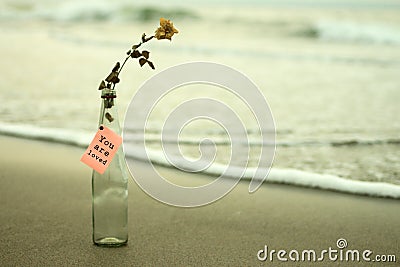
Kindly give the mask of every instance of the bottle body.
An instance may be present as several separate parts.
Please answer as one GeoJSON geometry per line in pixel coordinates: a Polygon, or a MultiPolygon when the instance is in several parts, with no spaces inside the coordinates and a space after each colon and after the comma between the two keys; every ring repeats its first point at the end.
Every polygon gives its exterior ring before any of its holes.
{"type": "MultiPolygon", "coordinates": [[[[126,167],[122,146],[121,145],[110,164],[103,174],[101,174],[93,170],[92,177],[92,211],[93,233],[93,241],[96,245],[103,246],[120,246],[126,244],[128,239],[128,173],[126,167]]],[[[100,113],[99,125],[102,124],[118,134],[121,134],[121,128],[119,122],[115,98],[115,90],[103,89],[102,94],[102,103],[100,113]]]]}

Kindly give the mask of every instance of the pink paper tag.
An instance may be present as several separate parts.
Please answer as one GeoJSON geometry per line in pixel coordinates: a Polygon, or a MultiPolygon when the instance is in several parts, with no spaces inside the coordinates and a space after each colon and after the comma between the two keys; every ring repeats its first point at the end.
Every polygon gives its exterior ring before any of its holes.
{"type": "Polygon", "coordinates": [[[110,129],[102,125],[101,125],[94,138],[80,160],[82,162],[89,166],[102,175],[109,165],[122,142],[122,137],[117,134],[110,129]]]}

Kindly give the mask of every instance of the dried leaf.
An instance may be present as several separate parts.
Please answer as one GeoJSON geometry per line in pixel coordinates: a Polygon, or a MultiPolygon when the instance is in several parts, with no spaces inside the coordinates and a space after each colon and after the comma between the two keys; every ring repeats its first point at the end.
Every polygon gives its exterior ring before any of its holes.
{"type": "Polygon", "coordinates": [[[148,51],[142,51],[143,58],[144,56],[147,60],[149,57],[150,52],[148,51]]]}
{"type": "Polygon", "coordinates": [[[112,72],[118,72],[118,71],[120,67],[120,63],[118,61],[112,70],[112,72]]]}
{"type": "Polygon", "coordinates": [[[104,99],[107,100],[103,103],[105,103],[105,108],[108,108],[106,109],[111,108],[112,108],[114,104],[114,100],[112,99],[104,99]]]}
{"type": "Polygon", "coordinates": [[[111,82],[115,84],[119,83],[120,81],[119,77],[115,76],[114,76],[111,82]]]}
{"type": "Polygon", "coordinates": [[[142,39],[141,37],[143,43],[146,42],[146,35],[144,32],[142,35],[142,39]]]}
{"type": "Polygon", "coordinates": [[[119,82],[121,80],[118,77],[118,73],[114,71],[110,73],[110,74],[106,79],[107,82],[110,82],[115,84],[119,82]]]}
{"type": "Polygon", "coordinates": [[[100,84],[98,89],[101,90],[107,87],[106,86],[106,85],[104,80],[102,80],[100,84]]]}
{"type": "Polygon", "coordinates": [[[116,73],[115,72],[111,72],[107,77],[105,80],[105,81],[110,82],[111,82],[112,78],[114,77],[116,73]]]}
{"type": "Polygon", "coordinates": [[[134,45],[132,46],[132,50],[136,50],[139,46],[140,48],[140,44],[136,45],[134,45]]]}
{"type": "Polygon", "coordinates": [[[107,112],[105,115],[105,116],[109,122],[112,122],[114,119],[111,114],[107,112]]]}
{"type": "Polygon", "coordinates": [[[142,55],[138,50],[134,50],[134,52],[133,50],[130,56],[133,58],[138,58],[142,55]]]}
{"type": "Polygon", "coordinates": [[[147,61],[147,62],[152,69],[154,70],[155,68],[154,64],[150,61],[147,61]]]}
{"type": "Polygon", "coordinates": [[[139,59],[139,63],[141,67],[142,66],[147,62],[147,59],[146,59],[142,57],[142,58],[139,59]]]}
{"type": "Polygon", "coordinates": [[[130,55],[132,51],[130,50],[129,50],[125,53],[128,55],[130,55]]]}

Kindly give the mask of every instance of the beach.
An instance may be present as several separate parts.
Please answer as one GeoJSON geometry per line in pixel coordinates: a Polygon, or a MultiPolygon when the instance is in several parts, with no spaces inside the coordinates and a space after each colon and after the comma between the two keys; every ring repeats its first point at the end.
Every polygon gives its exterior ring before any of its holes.
{"type": "MultiPolygon", "coordinates": [[[[330,261],[327,256],[323,262],[282,262],[274,258],[272,262],[268,259],[264,262],[257,260],[257,253],[267,245],[270,249],[299,250],[313,249],[318,252],[330,248],[337,249],[336,241],[341,238],[347,239],[348,249],[371,250],[375,254],[395,254],[398,262],[400,247],[400,234],[397,230],[400,221],[399,200],[366,197],[290,186],[266,183],[254,194],[248,194],[248,182],[242,182],[228,195],[215,203],[199,208],[176,208],[158,202],[147,195],[130,178],[129,185],[129,239],[127,247],[115,248],[100,248],[91,243],[91,169],[78,161],[85,149],[52,143],[1,136],[2,152],[0,158],[1,165],[0,222],[1,249],[0,260],[2,266],[110,266],[291,266],[365,266],[365,262],[330,261]]],[[[164,170],[185,179],[210,179],[201,175],[188,174],[171,169],[164,170]]],[[[372,266],[398,266],[394,263],[368,263],[372,266]]],[[[150,167],[143,164],[144,169],[150,167]]]]}
{"type": "MultiPolygon", "coordinates": [[[[306,1],[293,2],[236,1],[231,6],[223,2],[181,5],[178,0],[174,4],[160,6],[153,3],[132,3],[128,1],[92,1],[83,3],[76,0],[60,3],[50,0],[20,0],[19,4],[4,0],[0,2],[1,55],[0,70],[1,86],[0,133],[53,141],[62,135],[62,142],[74,143],[77,136],[91,136],[97,127],[100,102],[98,86],[118,60],[123,61],[127,49],[140,40],[142,33],[152,34],[158,26],[160,16],[168,16],[179,31],[171,40],[151,40],[143,49],[149,50],[156,69],[143,68],[136,62],[128,62],[120,76],[121,80],[117,87],[117,99],[121,123],[132,99],[146,80],[173,66],[190,62],[213,62],[235,69],[252,80],[267,101],[274,119],[276,136],[276,150],[273,167],[322,175],[329,175],[350,180],[387,183],[398,186],[400,165],[398,105],[399,94],[400,38],[398,11],[400,6],[391,0],[322,2],[311,4],[306,1]]],[[[205,138],[213,140],[218,150],[215,156],[215,164],[237,167],[247,162],[249,167],[258,167],[260,149],[271,148],[262,142],[258,122],[252,114],[252,107],[245,104],[239,96],[210,85],[194,84],[180,87],[162,98],[154,107],[144,127],[138,125],[132,129],[124,129],[128,140],[135,146],[141,146],[139,134],[145,130],[146,146],[156,151],[155,155],[162,156],[161,135],[165,133],[164,143],[173,145],[178,137],[182,154],[173,156],[199,158],[199,141],[205,138]],[[235,111],[235,116],[225,116],[228,120],[227,126],[238,118],[247,132],[244,136],[234,136],[243,145],[238,153],[231,155],[230,137],[236,133],[226,134],[225,129],[213,120],[199,119],[186,124],[179,137],[171,136],[163,126],[166,119],[180,104],[196,98],[212,99],[235,111]]],[[[205,150],[212,151],[214,146],[206,144],[205,150]]],[[[322,188],[326,182],[321,178],[318,184],[322,188]]],[[[268,164],[264,162],[261,167],[266,169],[268,164]]],[[[83,147],[86,142],[77,142],[83,147]]]]}
{"type": "MultiPolygon", "coordinates": [[[[0,266],[287,266],[397,266],[400,259],[400,150],[399,91],[400,41],[400,3],[393,0],[322,0],[317,2],[284,0],[239,0],[169,1],[163,4],[149,0],[88,1],[20,0],[0,0],[0,146],[0,266]],[[155,70],[130,58],[119,76],[115,101],[123,131],[125,156],[142,178],[152,178],[155,174],[148,162],[153,162],[165,179],[182,186],[203,186],[219,177],[241,180],[231,192],[216,202],[197,208],[178,208],[158,202],[143,192],[133,179],[129,177],[129,239],[127,247],[101,248],[92,244],[91,169],[79,161],[97,129],[101,99],[98,87],[118,61],[122,63],[132,45],[139,42],[144,31],[150,37],[159,26],[160,17],[170,19],[179,31],[170,41],[153,39],[141,47],[155,66],[155,70]],[[237,83],[240,94],[221,84],[190,82],[153,96],[163,86],[155,85],[141,93],[146,82],[169,69],[195,62],[207,62],[235,70],[254,84],[255,88],[237,83]],[[249,194],[249,180],[263,180],[268,172],[268,177],[255,193],[249,194]],[[171,126],[165,123],[174,113],[186,118],[171,126]],[[270,112],[269,124],[259,124],[266,115],[255,112],[260,107],[270,112]],[[274,155],[272,163],[260,157],[262,150],[274,155]],[[348,255],[357,251],[360,261],[345,260],[348,255]],[[136,118],[129,120],[129,112],[146,119],[144,125],[136,118]],[[209,105],[192,104],[201,99],[211,100],[209,105]],[[310,257],[310,251],[315,252],[315,260],[302,259],[303,254],[310,257]],[[265,99],[262,105],[246,100],[265,99]],[[207,168],[197,168],[196,159],[202,164],[207,168]]],[[[229,80],[232,76],[215,71],[216,76],[229,80]]]]}

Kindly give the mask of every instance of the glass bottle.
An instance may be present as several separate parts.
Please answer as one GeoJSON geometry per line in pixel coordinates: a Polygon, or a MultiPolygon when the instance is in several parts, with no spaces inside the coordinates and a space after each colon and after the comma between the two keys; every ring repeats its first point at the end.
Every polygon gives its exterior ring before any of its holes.
{"type": "MultiPolygon", "coordinates": [[[[103,246],[118,246],[125,245],[128,240],[128,229],[127,225],[128,215],[128,173],[126,167],[123,150],[121,145],[105,172],[101,174],[93,170],[92,177],[92,211],[93,233],[93,241],[96,245],[103,246]]],[[[102,90],[102,102],[99,121],[99,126],[102,124],[112,130],[121,136],[121,129],[119,121],[116,103],[116,91],[106,88],[102,90]]]]}

